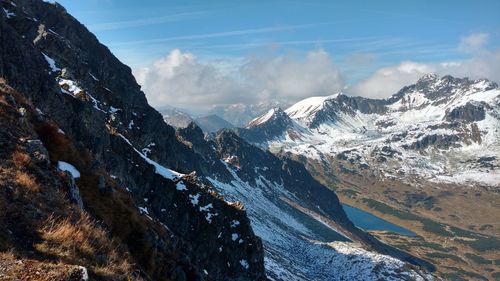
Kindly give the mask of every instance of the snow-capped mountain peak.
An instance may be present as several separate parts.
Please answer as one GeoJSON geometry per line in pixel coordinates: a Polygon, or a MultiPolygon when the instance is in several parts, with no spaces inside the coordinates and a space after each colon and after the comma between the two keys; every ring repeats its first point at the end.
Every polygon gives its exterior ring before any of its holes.
{"type": "Polygon", "coordinates": [[[245,127],[252,127],[257,126],[263,124],[272,120],[276,120],[286,117],[284,118],[288,117],[284,111],[280,108],[278,107],[274,107],[267,112],[263,115],[256,118],[255,118],[248,123],[245,127]]]}
{"type": "Polygon", "coordinates": [[[496,83],[485,79],[474,80],[449,76],[438,77],[434,74],[426,74],[414,84],[405,87],[388,99],[372,99],[348,96],[340,93],[333,96],[315,97],[300,101],[285,111],[292,121],[293,126],[274,127],[274,133],[258,134],[268,130],[268,115],[255,119],[260,121],[259,126],[251,126],[252,134],[241,134],[249,140],[279,151],[284,151],[317,159],[323,159],[325,155],[355,154],[360,162],[375,167],[381,167],[388,176],[396,169],[403,179],[415,176],[429,180],[468,182],[472,181],[490,185],[500,184],[500,173],[495,169],[486,169],[481,167],[500,167],[500,131],[500,89],[496,83]],[[490,159],[492,163],[480,164],[484,159],[490,159]],[[462,156],[462,161],[457,161],[456,155],[462,156]],[[387,151],[391,151],[390,158],[385,155],[387,151]],[[488,176],[477,176],[488,172],[488,176]]]}
{"type": "Polygon", "coordinates": [[[387,104],[391,104],[406,97],[408,94],[417,92],[424,96],[427,99],[433,102],[439,103],[443,103],[447,102],[451,99],[457,99],[464,95],[481,91],[486,91],[498,88],[498,86],[495,82],[485,79],[472,80],[468,78],[457,78],[447,75],[442,77],[432,74],[427,74],[418,80],[415,84],[402,88],[399,92],[387,99],[387,104]]]}
{"type": "Polygon", "coordinates": [[[337,98],[342,93],[337,93],[330,96],[319,96],[307,98],[303,100],[298,102],[284,111],[292,118],[298,120],[302,120],[308,123],[314,115],[314,114],[323,109],[326,101],[337,98]]]}
{"type": "Polygon", "coordinates": [[[271,139],[280,136],[285,132],[291,129],[297,128],[298,126],[294,120],[289,117],[285,111],[278,107],[274,107],[267,112],[263,115],[254,119],[247,124],[244,128],[238,130],[239,134],[244,135],[244,138],[253,140],[251,142],[258,142],[263,139],[271,139]]]}
{"type": "Polygon", "coordinates": [[[424,75],[416,82],[418,83],[420,82],[433,81],[439,78],[439,76],[435,73],[428,73],[424,75]]]}

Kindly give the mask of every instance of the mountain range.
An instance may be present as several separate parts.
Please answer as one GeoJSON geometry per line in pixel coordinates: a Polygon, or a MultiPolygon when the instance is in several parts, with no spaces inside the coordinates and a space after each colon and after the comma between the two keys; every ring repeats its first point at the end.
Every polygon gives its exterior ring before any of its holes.
{"type": "Polygon", "coordinates": [[[418,234],[419,239],[395,237],[385,233],[376,233],[378,238],[408,250],[436,264],[441,276],[453,280],[462,278],[484,280],[496,259],[496,254],[500,248],[499,231],[496,215],[500,210],[498,191],[500,184],[500,89],[496,83],[485,79],[475,80],[427,74],[413,84],[405,87],[387,99],[374,99],[355,97],[340,93],[330,96],[312,97],[298,102],[285,110],[275,108],[252,120],[243,128],[237,129],[237,134],[251,143],[276,155],[301,162],[315,179],[336,192],[341,201],[378,215],[390,221],[407,227],[418,234]],[[475,265],[473,270],[464,270],[470,263],[475,265]]]}
{"type": "Polygon", "coordinates": [[[122,63],[61,5],[39,0],[5,0],[0,2],[0,128],[0,278],[8,280],[388,280],[485,280],[498,278],[500,182],[500,89],[494,81],[428,74],[385,99],[370,99],[342,93],[305,99],[283,110],[278,104],[238,105],[214,108],[209,116],[194,118],[173,107],[158,112],[149,105],[130,68],[122,63]],[[364,231],[346,212],[349,208],[343,202],[411,230],[409,236],[387,231],[364,231]]]}
{"type": "Polygon", "coordinates": [[[497,186],[500,181],[499,166],[500,90],[496,83],[486,80],[473,80],[428,74],[419,79],[415,84],[405,87],[388,99],[380,100],[349,96],[342,93],[324,97],[314,97],[303,100],[283,111],[279,108],[272,109],[264,115],[251,121],[241,130],[241,135],[252,143],[265,146],[271,150],[305,156],[316,161],[325,161],[330,155],[357,163],[356,170],[371,170],[380,178],[403,178],[409,182],[421,180],[451,182],[463,184],[476,183],[486,186],[497,186]]]}
{"type": "Polygon", "coordinates": [[[165,107],[160,110],[160,112],[163,116],[164,121],[171,126],[175,128],[185,128],[189,126],[191,122],[195,123],[205,132],[209,133],[213,133],[219,130],[224,129],[231,129],[236,127],[226,120],[215,114],[203,115],[198,117],[194,117],[180,109],[172,107],[165,107]]]}
{"type": "MultiPolygon", "coordinates": [[[[209,137],[194,123],[177,130],[165,123],[164,116],[150,106],[128,66],[124,65],[81,24],[60,5],[39,0],[5,1],[1,3],[0,107],[1,134],[0,205],[4,211],[0,216],[0,276],[10,279],[53,280],[257,280],[433,280],[434,266],[429,262],[382,242],[354,225],[348,218],[335,193],[315,179],[299,161],[283,155],[277,155],[252,144],[232,130],[221,130],[209,137]]],[[[289,128],[303,129],[297,121],[287,120],[289,128]]],[[[254,122],[252,126],[262,126],[273,117],[254,122]]]]}

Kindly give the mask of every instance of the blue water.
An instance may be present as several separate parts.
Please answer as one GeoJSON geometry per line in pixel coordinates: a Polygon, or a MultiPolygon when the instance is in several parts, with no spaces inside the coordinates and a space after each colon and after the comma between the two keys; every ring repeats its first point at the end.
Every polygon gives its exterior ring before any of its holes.
{"type": "Polygon", "coordinates": [[[348,205],[342,204],[344,210],[350,220],[358,227],[364,230],[379,230],[388,231],[408,236],[415,236],[415,233],[407,229],[398,226],[364,211],[348,205]]]}

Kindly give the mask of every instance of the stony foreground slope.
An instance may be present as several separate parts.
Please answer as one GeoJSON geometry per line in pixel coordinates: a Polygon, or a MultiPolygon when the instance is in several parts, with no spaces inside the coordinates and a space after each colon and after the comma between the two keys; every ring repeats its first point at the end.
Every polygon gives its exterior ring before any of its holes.
{"type": "MultiPolygon", "coordinates": [[[[2,1],[1,6],[9,13],[2,13],[0,26],[1,44],[0,73],[15,90],[25,96],[41,114],[51,119],[72,142],[77,151],[88,152],[92,158],[86,165],[75,163],[75,159],[64,159],[80,170],[85,168],[99,173],[84,182],[93,190],[81,190],[84,208],[97,219],[102,220],[113,236],[118,236],[132,253],[139,268],[154,280],[212,279],[217,280],[265,280],[261,240],[254,235],[244,211],[230,205],[210,191],[210,187],[197,181],[194,175],[184,176],[157,163],[185,172],[194,171],[200,162],[188,147],[177,141],[174,130],[163,122],[161,115],[150,107],[135,81],[129,68],[120,63],[97,39],[65,11],[61,6],[40,1],[2,1]],[[135,225],[131,220],[131,209],[141,213],[141,220],[149,220],[163,224],[164,234],[144,225],[135,225]],[[116,205],[111,204],[117,194],[126,193],[129,199],[116,205]],[[231,235],[236,230],[245,240],[241,243],[232,242],[231,235]],[[241,222],[237,228],[227,232],[233,220],[241,222]],[[193,205],[189,195],[199,194],[197,198],[198,205],[193,205]],[[170,254],[182,261],[183,266],[175,266],[175,261],[170,254]]],[[[58,160],[67,156],[50,137],[44,145],[56,154],[49,157],[58,160]]]]}

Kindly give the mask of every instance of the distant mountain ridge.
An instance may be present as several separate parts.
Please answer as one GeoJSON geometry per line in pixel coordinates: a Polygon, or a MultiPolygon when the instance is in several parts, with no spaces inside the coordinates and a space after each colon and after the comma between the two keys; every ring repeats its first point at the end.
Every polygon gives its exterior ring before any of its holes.
{"type": "Polygon", "coordinates": [[[162,114],[164,122],[172,126],[178,128],[183,128],[188,127],[189,123],[193,121],[193,118],[187,113],[180,109],[178,109],[174,107],[167,106],[160,109],[159,108],[159,112],[162,114]]]}
{"type": "Polygon", "coordinates": [[[500,165],[500,89],[495,82],[484,79],[475,80],[427,74],[413,84],[405,87],[387,99],[371,99],[349,96],[343,93],[330,96],[306,99],[284,110],[276,110],[255,119],[244,128],[237,129],[238,135],[278,156],[294,159],[304,164],[314,178],[335,191],[342,201],[406,226],[417,233],[423,240],[401,240],[387,234],[380,235],[384,241],[389,241],[423,257],[450,257],[450,259],[432,259],[437,266],[437,274],[446,279],[487,279],[490,272],[470,255],[471,251],[486,259],[494,258],[500,246],[498,238],[498,227],[491,223],[499,211],[500,165]],[[472,245],[467,241],[481,241],[482,248],[472,245]],[[433,247],[429,243],[447,247],[433,247]]]}
{"type": "Polygon", "coordinates": [[[265,113],[269,110],[273,108],[283,106],[283,104],[274,100],[269,102],[262,102],[254,104],[246,104],[240,103],[225,105],[221,105],[213,107],[209,112],[209,114],[214,114],[228,121],[237,127],[241,127],[243,126],[253,119],[265,113]]]}
{"type": "Polygon", "coordinates": [[[428,74],[419,79],[415,84],[405,87],[388,99],[370,99],[359,97],[351,97],[341,93],[332,96],[308,98],[295,104],[284,111],[277,110],[273,116],[263,116],[254,120],[266,120],[262,122],[251,122],[243,129],[239,129],[239,134],[250,141],[277,150],[281,150],[315,159],[321,159],[326,155],[344,155],[341,157],[355,157],[359,162],[372,167],[382,167],[385,176],[391,176],[395,173],[402,177],[409,179],[413,176],[424,177],[430,180],[444,181],[479,182],[488,185],[500,185],[500,175],[498,170],[500,158],[499,130],[500,126],[500,91],[496,83],[485,79],[473,80],[449,76],[439,77],[434,74],[428,74]],[[455,161],[451,167],[446,161],[456,153],[461,153],[468,164],[455,161]],[[440,155],[440,161],[430,155],[440,155]],[[493,168],[480,168],[485,165],[493,168]],[[479,176],[486,173],[487,177],[479,176]],[[420,166],[420,170],[413,169],[420,166]]]}
{"type": "Polygon", "coordinates": [[[231,129],[236,127],[231,123],[217,115],[216,114],[204,115],[198,117],[194,117],[189,114],[181,109],[179,109],[172,107],[163,107],[160,111],[163,117],[163,119],[167,124],[176,128],[184,128],[188,127],[191,122],[195,122],[204,132],[208,133],[212,133],[222,129],[231,129]]]}
{"type": "Polygon", "coordinates": [[[209,115],[196,118],[194,121],[204,132],[210,133],[215,132],[222,129],[231,129],[235,127],[233,124],[226,120],[218,116],[219,115],[211,114],[213,115],[209,115]]]}

